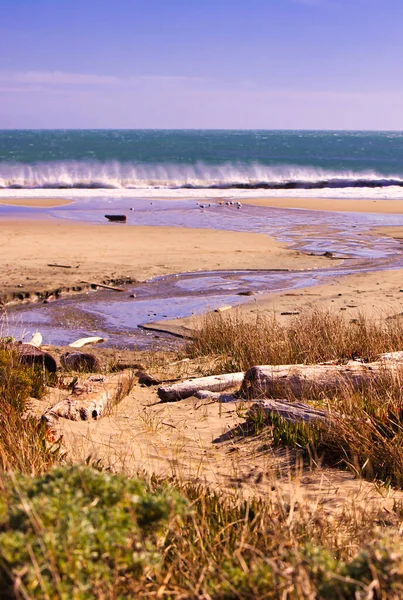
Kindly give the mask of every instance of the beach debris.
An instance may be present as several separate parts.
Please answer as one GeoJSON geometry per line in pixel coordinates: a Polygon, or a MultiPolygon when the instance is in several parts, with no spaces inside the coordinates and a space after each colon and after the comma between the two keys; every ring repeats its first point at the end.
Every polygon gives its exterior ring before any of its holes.
{"type": "Polygon", "coordinates": [[[210,399],[214,401],[225,402],[241,399],[254,400],[269,396],[273,398],[282,394],[286,390],[298,395],[311,385],[327,387],[340,385],[347,382],[354,385],[361,385],[363,381],[382,375],[386,372],[394,373],[399,367],[399,361],[403,361],[403,351],[380,354],[378,360],[371,363],[365,363],[359,360],[351,360],[342,365],[331,361],[324,363],[309,365],[302,364],[280,365],[261,365],[253,366],[245,372],[230,373],[205,377],[188,379],[169,386],[158,388],[158,396],[164,402],[172,402],[194,396],[200,399],[210,399]],[[239,390],[231,394],[221,394],[225,390],[236,386],[241,383],[239,390]]]}
{"type": "Polygon", "coordinates": [[[85,285],[89,285],[92,287],[98,287],[108,289],[119,292],[123,292],[128,290],[121,288],[120,288],[106,284],[95,282],[85,281],[83,280],[79,283],[87,284],[85,285]]]}
{"type": "Polygon", "coordinates": [[[236,294],[239,296],[253,296],[254,294],[254,292],[250,290],[245,290],[247,291],[241,291],[236,294]]]}
{"type": "Polygon", "coordinates": [[[334,256],[333,252],[327,251],[326,251],[321,255],[324,257],[329,258],[333,258],[334,256]]]}
{"type": "Polygon", "coordinates": [[[180,359],[180,360],[169,363],[169,366],[172,366],[180,364],[185,362],[189,362],[191,359],[187,357],[186,358],[180,359]]]}
{"type": "Polygon", "coordinates": [[[201,390],[194,393],[194,397],[202,400],[206,399],[210,400],[214,402],[219,402],[224,403],[233,402],[237,400],[236,396],[233,394],[224,394],[220,392],[216,392],[205,390],[201,390]]]}
{"type": "Polygon", "coordinates": [[[74,421],[81,421],[96,420],[108,413],[110,409],[128,395],[132,387],[132,380],[129,374],[122,372],[117,375],[107,376],[91,376],[80,382],[75,383],[71,394],[50,408],[46,410],[42,417],[48,424],[52,426],[56,420],[60,417],[74,421]]]}
{"type": "MultiPolygon", "coordinates": [[[[55,263],[51,263],[46,266],[50,267],[63,268],[69,269],[73,267],[71,265],[67,265],[55,263]]],[[[80,265],[76,265],[75,268],[78,268],[79,266],[80,265]]]]}
{"type": "Polygon", "coordinates": [[[138,296],[134,293],[133,293],[128,297],[132,298],[136,298],[138,296]]]}
{"type": "Polygon", "coordinates": [[[126,222],[127,220],[127,219],[126,215],[107,215],[107,214],[103,216],[108,220],[112,222],[126,222]]]}
{"type": "Polygon", "coordinates": [[[94,372],[100,370],[100,364],[98,358],[92,354],[78,351],[73,352],[66,352],[60,357],[60,361],[63,368],[70,371],[70,370],[82,372],[94,372]]]}
{"type": "Polygon", "coordinates": [[[149,387],[151,386],[160,385],[161,381],[154,378],[147,373],[143,371],[138,371],[134,374],[138,377],[138,383],[143,386],[149,387]]]}
{"type": "Polygon", "coordinates": [[[286,400],[272,399],[253,402],[252,406],[249,408],[246,414],[247,421],[256,421],[257,416],[262,417],[266,421],[270,421],[275,414],[290,422],[302,422],[307,423],[315,421],[328,421],[336,416],[327,411],[314,408],[305,403],[291,402],[286,400]]]}
{"type": "Polygon", "coordinates": [[[15,345],[22,363],[30,365],[40,365],[44,368],[51,373],[55,373],[57,368],[56,360],[48,353],[33,345],[23,343],[15,345]]]}
{"type": "Polygon", "coordinates": [[[219,313],[224,312],[232,308],[232,306],[228,305],[220,307],[219,307],[214,310],[214,312],[219,313]]]}
{"type": "Polygon", "coordinates": [[[234,373],[197,378],[186,380],[170,386],[162,387],[158,388],[158,397],[164,402],[171,402],[187,398],[202,390],[215,391],[223,391],[242,383],[245,373],[241,372],[237,373],[234,373]]]}
{"type": "Polygon", "coordinates": [[[41,346],[43,340],[42,336],[40,332],[36,332],[28,342],[26,342],[24,343],[38,348],[41,346]]]}
{"type": "Polygon", "coordinates": [[[106,338],[94,336],[93,337],[89,337],[81,338],[69,344],[69,347],[76,348],[80,348],[84,346],[89,344],[100,343],[106,341],[106,338]]]}
{"type": "Polygon", "coordinates": [[[358,361],[349,361],[346,365],[330,364],[322,364],[306,365],[302,364],[292,365],[266,365],[250,367],[246,373],[237,396],[245,399],[260,398],[266,395],[273,397],[278,397],[286,390],[298,395],[309,385],[314,384],[318,387],[339,386],[347,382],[357,386],[372,377],[385,372],[388,367],[392,372],[396,363],[381,361],[370,363],[362,363],[358,361]]]}
{"type": "Polygon", "coordinates": [[[403,360],[403,351],[394,351],[396,352],[391,352],[380,354],[378,358],[382,360],[390,360],[399,361],[403,360]]]}

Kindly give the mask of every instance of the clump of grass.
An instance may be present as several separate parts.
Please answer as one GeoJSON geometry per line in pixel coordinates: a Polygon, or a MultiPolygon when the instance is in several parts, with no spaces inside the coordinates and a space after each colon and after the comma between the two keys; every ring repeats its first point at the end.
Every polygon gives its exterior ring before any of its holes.
{"type": "Polygon", "coordinates": [[[50,444],[48,440],[49,435],[46,424],[39,421],[27,413],[27,402],[29,397],[40,397],[45,393],[47,382],[47,374],[39,367],[23,365],[17,351],[3,342],[0,346],[0,470],[18,470],[31,473],[42,472],[50,466],[58,459],[59,451],[58,447],[50,444]]]}
{"type": "MultiPolygon", "coordinates": [[[[308,398],[329,411],[328,420],[305,423],[288,421],[276,414],[271,414],[265,424],[271,426],[271,437],[273,445],[284,445],[301,450],[316,463],[324,462],[330,466],[339,466],[351,468],[357,475],[397,487],[403,487],[403,368],[396,367],[393,371],[385,369],[371,378],[364,378],[358,383],[346,380],[336,387],[324,389],[323,386],[311,384],[308,398]]],[[[282,386],[283,395],[291,402],[297,399],[292,389],[282,386]]],[[[253,418],[260,430],[263,426],[264,416],[257,409],[253,418]]]]}
{"type": "Polygon", "coordinates": [[[221,495],[204,488],[187,485],[182,491],[191,503],[192,510],[185,515],[177,526],[172,528],[167,540],[168,548],[161,576],[170,580],[165,592],[184,598],[241,599],[263,598],[273,600],[278,598],[303,599],[398,598],[403,591],[402,566],[395,563],[403,544],[396,528],[388,528],[378,514],[365,511],[327,515],[320,509],[273,494],[267,498],[240,502],[235,498],[221,495]]]}
{"type": "Polygon", "coordinates": [[[245,319],[239,312],[232,314],[211,313],[203,317],[201,327],[185,347],[185,353],[191,357],[211,356],[219,357],[215,364],[215,370],[240,371],[258,364],[311,364],[333,360],[344,361],[351,359],[374,360],[379,353],[403,349],[403,318],[398,318],[391,320],[371,320],[362,315],[352,322],[339,315],[326,310],[312,309],[292,318],[289,324],[283,325],[275,315],[265,316],[258,314],[255,320],[245,319]]]}

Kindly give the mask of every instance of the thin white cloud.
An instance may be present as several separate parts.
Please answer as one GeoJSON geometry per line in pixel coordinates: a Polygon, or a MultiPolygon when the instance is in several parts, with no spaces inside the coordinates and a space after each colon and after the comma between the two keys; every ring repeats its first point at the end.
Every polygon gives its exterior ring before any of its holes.
{"type": "Polygon", "coordinates": [[[109,86],[124,85],[135,85],[146,82],[155,83],[196,82],[207,81],[203,78],[171,75],[140,75],[121,77],[117,76],[74,73],[58,71],[30,71],[20,72],[0,71],[0,83],[5,83],[10,85],[21,84],[29,86],[41,85],[46,86],[109,86]]]}

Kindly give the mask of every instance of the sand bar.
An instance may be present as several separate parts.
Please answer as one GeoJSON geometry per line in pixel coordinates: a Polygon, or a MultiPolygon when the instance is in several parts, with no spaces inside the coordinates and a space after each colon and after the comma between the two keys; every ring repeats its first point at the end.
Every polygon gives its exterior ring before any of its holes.
{"type": "Polygon", "coordinates": [[[277,198],[263,197],[265,198],[243,198],[241,203],[262,207],[286,208],[311,210],[330,211],[375,213],[382,214],[403,214],[403,200],[383,200],[349,199],[308,198],[291,198],[287,197],[277,198]]]}
{"type": "Polygon", "coordinates": [[[0,205],[17,206],[33,208],[50,208],[67,205],[71,204],[73,201],[68,199],[58,198],[0,198],[0,205]]]}
{"type": "Polygon", "coordinates": [[[0,295],[4,302],[12,299],[14,294],[23,295],[63,288],[77,286],[84,280],[101,282],[105,279],[116,280],[130,278],[142,281],[161,275],[195,271],[246,269],[303,269],[329,266],[329,260],[323,257],[309,256],[290,249],[264,234],[244,233],[226,231],[169,227],[132,226],[124,224],[113,224],[97,225],[58,220],[16,220],[6,219],[0,222],[0,295]],[[72,267],[70,268],[48,267],[55,263],[72,267]]]}

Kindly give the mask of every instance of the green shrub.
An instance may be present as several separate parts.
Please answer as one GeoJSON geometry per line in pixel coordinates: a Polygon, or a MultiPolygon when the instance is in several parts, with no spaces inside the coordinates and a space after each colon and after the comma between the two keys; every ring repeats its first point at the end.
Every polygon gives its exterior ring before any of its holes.
{"type": "Polygon", "coordinates": [[[37,479],[26,476],[5,476],[3,480],[4,490],[0,507],[0,588],[13,585],[15,594],[31,598],[55,598],[76,599],[98,597],[119,597],[122,590],[133,584],[147,571],[151,574],[162,558],[158,550],[167,529],[167,523],[172,511],[180,512],[185,503],[176,492],[163,489],[151,493],[143,482],[118,475],[105,474],[87,467],[57,467],[37,479]]]}

